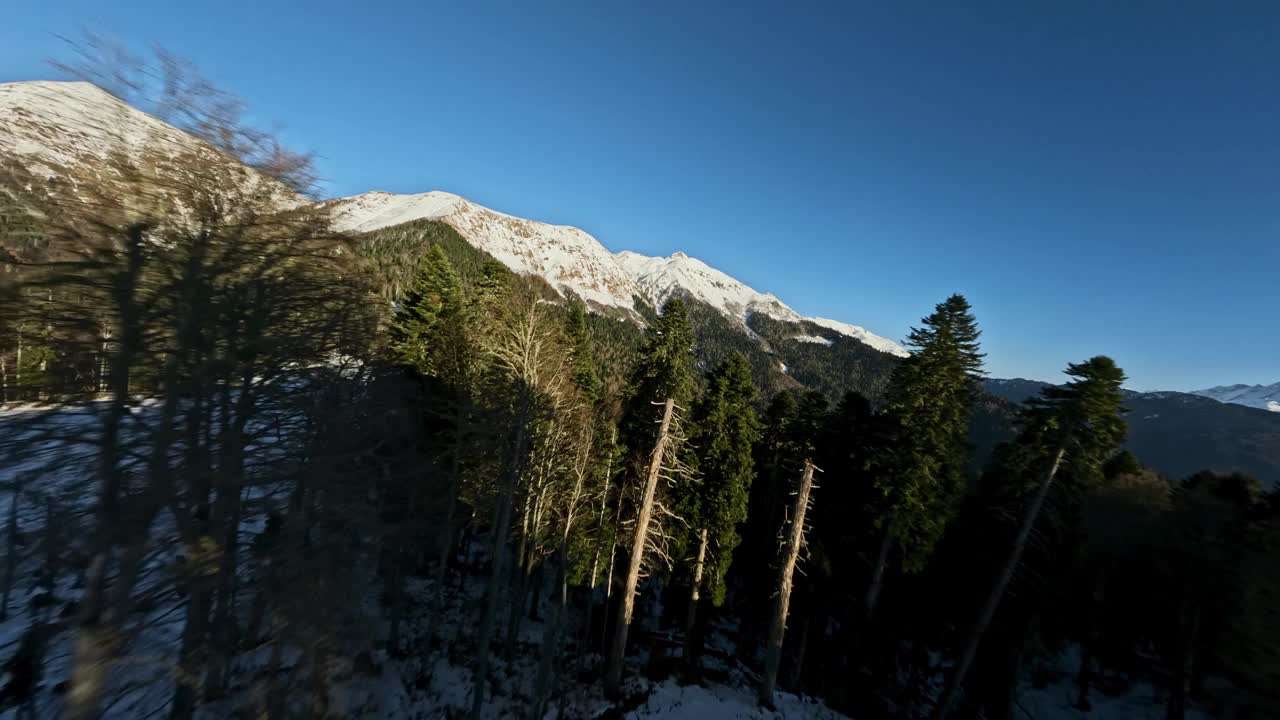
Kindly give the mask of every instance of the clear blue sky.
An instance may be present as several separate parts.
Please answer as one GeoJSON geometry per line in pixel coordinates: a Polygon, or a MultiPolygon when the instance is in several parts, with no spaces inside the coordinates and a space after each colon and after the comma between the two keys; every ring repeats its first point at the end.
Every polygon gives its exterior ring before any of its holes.
{"type": "Polygon", "coordinates": [[[507,213],[583,227],[610,248],[662,255],[681,249],[808,313],[843,319],[897,339],[948,292],[965,292],[983,324],[992,375],[1057,379],[1064,364],[1103,352],[1117,357],[1137,389],[1192,389],[1217,383],[1280,381],[1280,5],[1273,3],[1082,2],[766,4],[640,3],[301,2],[41,1],[9,3],[0,30],[0,81],[55,77],[44,61],[66,53],[54,34],[74,35],[85,24],[143,46],[158,42],[192,59],[214,80],[245,98],[257,120],[277,125],[288,142],[320,152],[330,194],[445,189],[507,213]]]}

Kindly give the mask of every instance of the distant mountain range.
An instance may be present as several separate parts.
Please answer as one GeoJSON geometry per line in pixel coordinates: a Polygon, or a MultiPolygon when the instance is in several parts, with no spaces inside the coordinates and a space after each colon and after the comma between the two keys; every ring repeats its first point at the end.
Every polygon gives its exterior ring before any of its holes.
{"type": "MultiPolygon", "coordinates": [[[[1238,471],[1255,477],[1271,486],[1280,486],[1280,414],[1231,402],[1222,402],[1199,393],[1126,391],[1128,431],[1126,446],[1142,460],[1172,478],[1179,479],[1205,469],[1225,472],[1238,471]]],[[[989,379],[983,384],[988,393],[1011,403],[1020,403],[1037,394],[1050,383],[1023,379],[989,379]]]]}
{"type": "Polygon", "coordinates": [[[1214,387],[1209,389],[1193,391],[1194,394],[1220,401],[1226,403],[1233,403],[1280,413],[1280,382],[1269,385],[1244,385],[1240,384],[1214,387]]]}

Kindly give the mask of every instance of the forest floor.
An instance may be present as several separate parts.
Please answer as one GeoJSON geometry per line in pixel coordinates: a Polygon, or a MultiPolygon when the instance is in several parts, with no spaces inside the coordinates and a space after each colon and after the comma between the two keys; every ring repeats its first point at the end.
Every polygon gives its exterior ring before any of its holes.
{"type": "MultiPolygon", "coordinates": [[[[93,496],[90,487],[94,406],[55,413],[35,429],[20,421],[42,414],[38,408],[13,407],[0,410],[0,434],[40,433],[32,443],[0,443],[0,521],[8,523],[15,497],[16,551],[6,616],[0,618],[0,665],[14,655],[37,614],[48,624],[44,671],[35,701],[35,717],[59,717],[72,652],[73,622],[81,588],[77,568],[83,561],[82,539],[88,536],[93,496]],[[58,506],[56,541],[69,561],[55,580],[43,579],[48,503],[58,506]]],[[[349,718],[459,719],[471,705],[474,628],[485,582],[479,575],[454,576],[446,596],[446,613],[440,625],[441,649],[430,650],[426,641],[432,582],[422,577],[409,577],[402,631],[402,657],[392,658],[379,649],[386,632],[381,580],[369,571],[356,578],[358,633],[346,635],[331,653],[326,672],[330,716],[349,718]]],[[[755,698],[756,675],[740,658],[732,627],[718,626],[708,639],[703,685],[644,677],[649,659],[643,649],[630,658],[624,704],[607,702],[598,681],[599,655],[570,655],[557,669],[553,698],[543,720],[613,720],[651,718],[678,720],[839,720],[843,717],[814,698],[778,692],[775,711],[761,709],[755,698]]],[[[171,518],[162,515],[155,522],[121,657],[113,668],[103,718],[157,718],[167,716],[187,600],[174,588],[173,569],[180,551],[171,518]]],[[[1165,693],[1148,683],[1137,682],[1112,695],[1096,690],[1089,713],[1075,709],[1077,659],[1069,652],[1052,664],[1039,688],[1025,682],[1017,695],[1015,716],[1051,720],[1156,720],[1165,716],[1165,693]]],[[[500,650],[493,658],[483,717],[527,719],[544,629],[543,622],[523,617],[508,657],[500,650]]],[[[234,717],[254,707],[270,653],[269,646],[239,653],[232,661],[226,696],[201,707],[196,716],[205,720],[234,717]]],[[[281,676],[288,683],[301,659],[295,651],[282,657],[281,676]]],[[[245,522],[241,538],[246,547],[261,529],[261,522],[245,522]]],[[[239,607],[249,606],[253,580],[244,576],[239,607]]],[[[0,700],[0,720],[15,717],[17,708],[0,700]]],[[[497,638],[505,636],[509,610],[500,610],[497,638]]],[[[543,588],[541,617],[547,617],[551,587],[543,588]]],[[[1209,720],[1210,715],[1193,709],[1188,720],[1209,720]]],[[[0,689],[11,680],[5,669],[0,689]]]]}

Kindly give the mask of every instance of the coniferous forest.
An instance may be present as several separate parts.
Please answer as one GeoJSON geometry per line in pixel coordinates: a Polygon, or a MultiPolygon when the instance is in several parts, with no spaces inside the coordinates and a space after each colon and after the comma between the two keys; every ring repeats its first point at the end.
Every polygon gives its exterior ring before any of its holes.
{"type": "MultiPolygon", "coordinates": [[[[754,708],[787,717],[1004,718],[1052,716],[1025,703],[1029,690],[1066,692],[1079,712],[1141,691],[1165,718],[1276,718],[1280,705],[1280,494],[1241,474],[1164,477],[1126,450],[1125,371],[1106,355],[1061,359],[1067,381],[1018,406],[1010,438],[980,457],[972,428],[985,402],[981,309],[942,288],[910,333],[902,360],[856,343],[834,363],[809,346],[792,348],[785,376],[750,337],[677,293],[639,323],[605,314],[483,254],[447,224],[424,219],[362,234],[336,233],[321,205],[280,203],[280,188],[299,177],[300,162],[228,166],[244,149],[231,143],[209,153],[113,153],[102,169],[110,183],[74,183],[36,176],[6,158],[0,188],[0,401],[0,488],[4,503],[0,604],[5,680],[0,707],[28,717],[261,717],[588,718],[660,713],[660,687],[741,688],[754,708]]],[[[751,330],[781,345],[777,322],[760,315],[751,330]]]]}

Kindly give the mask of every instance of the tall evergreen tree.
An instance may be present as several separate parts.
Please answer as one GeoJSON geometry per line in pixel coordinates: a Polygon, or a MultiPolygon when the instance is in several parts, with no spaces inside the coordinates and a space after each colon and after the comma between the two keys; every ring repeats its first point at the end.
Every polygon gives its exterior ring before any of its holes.
{"type": "Polygon", "coordinates": [[[570,306],[570,312],[566,327],[566,338],[572,357],[573,381],[585,398],[592,402],[600,398],[603,383],[596,371],[592,341],[588,330],[586,309],[581,302],[573,302],[570,306]]]}
{"type": "Polygon", "coordinates": [[[1063,386],[1048,386],[1029,405],[1024,418],[1024,427],[1014,446],[1004,448],[1001,456],[1027,478],[1039,474],[1034,493],[1027,504],[1019,530],[1012,544],[1008,557],[995,581],[933,715],[934,720],[944,720],[958,697],[983,635],[990,623],[1025,549],[1027,541],[1049,493],[1060,473],[1068,480],[1085,489],[1103,480],[1105,465],[1119,450],[1126,431],[1121,387],[1126,376],[1110,357],[1097,356],[1083,363],[1069,365],[1065,373],[1073,379],[1063,386]]]}
{"type": "Polygon", "coordinates": [[[391,337],[393,357],[425,377],[434,377],[449,383],[461,382],[469,353],[465,340],[466,308],[460,281],[441,245],[435,243],[430,249],[413,287],[401,303],[393,320],[391,337]]]}
{"type": "Polygon", "coordinates": [[[761,429],[754,408],[757,392],[746,357],[735,352],[711,372],[705,394],[695,413],[695,423],[691,441],[696,453],[698,474],[700,481],[696,524],[709,530],[710,538],[704,586],[709,592],[713,606],[722,605],[725,594],[725,577],[740,539],[738,526],[746,520],[748,499],[755,468],[752,447],[760,439],[761,429]]]}
{"type": "Polygon", "coordinates": [[[903,570],[909,572],[921,571],[953,514],[963,487],[969,449],[967,441],[971,408],[977,394],[977,380],[983,369],[977,324],[966,298],[956,294],[939,303],[919,328],[912,328],[905,345],[913,352],[896,367],[881,421],[883,431],[871,460],[882,507],[880,514],[881,543],[863,604],[867,618],[873,612],[895,547],[903,570]]]}
{"type": "Polygon", "coordinates": [[[712,604],[718,608],[724,601],[726,593],[725,578],[740,540],[739,525],[746,521],[750,486],[755,473],[753,447],[760,437],[760,425],[753,406],[758,393],[752,381],[750,365],[741,353],[732,353],[710,373],[706,390],[694,414],[695,422],[691,440],[700,483],[686,494],[684,520],[696,536],[691,541],[698,551],[691,583],[691,598],[686,621],[686,661],[692,666],[699,652],[697,625],[698,608],[703,592],[708,593],[712,604]]]}
{"type": "Polygon", "coordinates": [[[671,398],[678,407],[688,409],[695,392],[694,336],[685,302],[678,296],[674,296],[665,303],[657,320],[647,329],[640,355],[632,372],[628,392],[628,403],[624,419],[624,439],[629,447],[643,451],[649,447],[655,434],[654,421],[660,412],[655,404],[671,398]]]}

